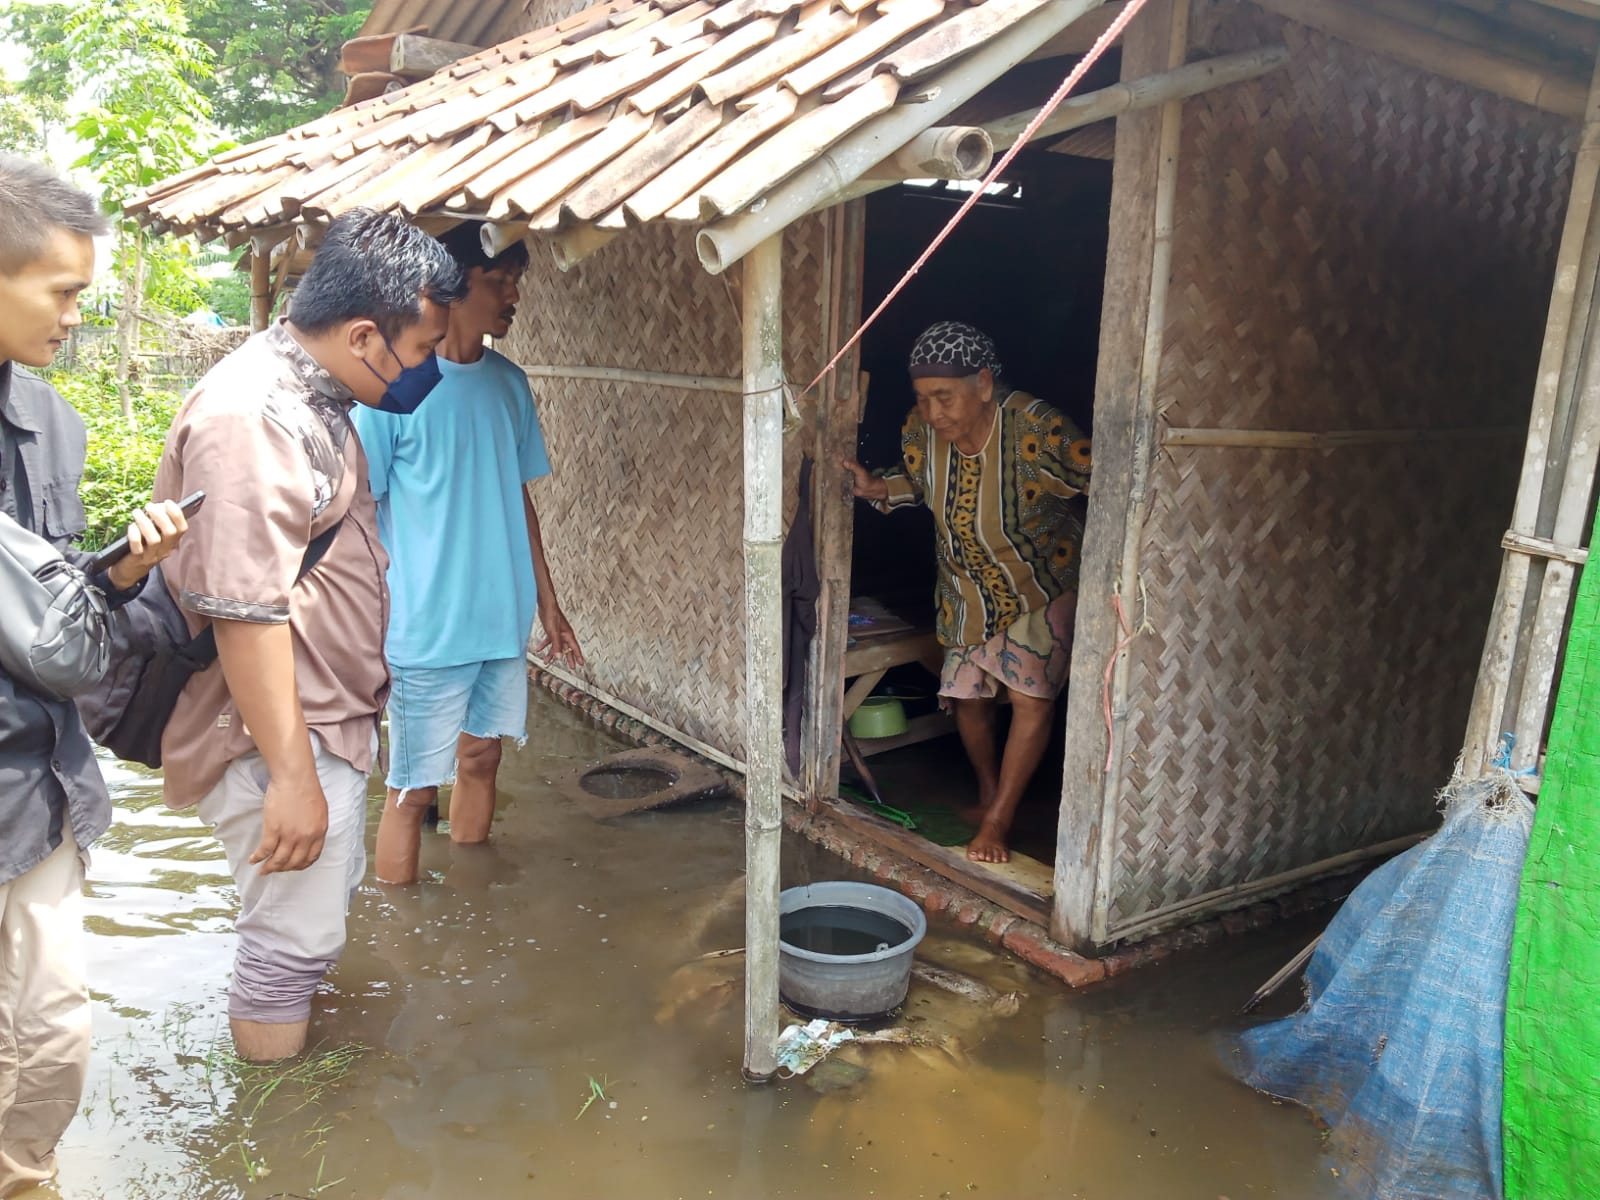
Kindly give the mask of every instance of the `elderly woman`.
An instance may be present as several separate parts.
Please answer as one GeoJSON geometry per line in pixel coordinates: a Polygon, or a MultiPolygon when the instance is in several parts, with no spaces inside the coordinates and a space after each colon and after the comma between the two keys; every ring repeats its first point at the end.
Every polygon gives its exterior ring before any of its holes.
{"type": "Polygon", "coordinates": [[[1007,862],[1006,840],[1017,806],[1049,743],[1056,698],[1068,678],[1082,522],[1069,501],[1089,488],[1091,443],[1053,407],[1005,384],[992,340],[968,324],[941,321],[917,338],[908,364],[917,402],[902,430],[902,465],[872,474],[852,459],[843,463],[854,475],[854,493],[884,512],[919,503],[931,509],[936,525],[938,638],[946,650],[939,693],[953,708],[964,747],[978,777],[978,832],[967,849],[969,859],[986,862],[1007,862]],[[1014,711],[1003,758],[997,751],[994,708],[1003,687],[1014,711]]]}

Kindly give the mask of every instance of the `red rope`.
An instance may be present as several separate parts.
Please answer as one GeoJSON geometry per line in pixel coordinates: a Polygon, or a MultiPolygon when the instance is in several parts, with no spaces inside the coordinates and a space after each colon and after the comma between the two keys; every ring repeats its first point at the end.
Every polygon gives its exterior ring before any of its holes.
{"type": "Polygon", "coordinates": [[[852,336],[819,373],[806,390],[814,390],[857,343],[903,288],[907,285],[977,202],[986,194],[989,187],[1005,170],[1038,129],[1067,97],[1104,52],[1113,43],[1144,4],[1146,0],[1130,0],[1127,6],[1098,39],[1050,99],[1040,110],[1018,138],[945,226],[852,336]]]}

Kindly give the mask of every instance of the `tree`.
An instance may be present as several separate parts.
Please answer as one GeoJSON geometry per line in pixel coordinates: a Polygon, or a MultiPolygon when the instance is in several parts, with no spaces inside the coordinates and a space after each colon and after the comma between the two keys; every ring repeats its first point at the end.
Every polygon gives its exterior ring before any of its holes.
{"type": "Polygon", "coordinates": [[[65,23],[69,10],[65,4],[16,2],[0,4],[0,41],[25,48],[27,72],[18,85],[19,94],[36,100],[45,99],[64,104],[70,93],[70,67],[65,42],[65,23]]]}
{"type": "Polygon", "coordinates": [[[48,126],[62,124],[64,113],[59,102],[50,97],[37,97],[29,94],[6,78],[0,76],[0,149],[31,156],[39,156],[44,153],[48,126]]]}
{"type": "MultiPolygon", "coordinates": [[[[223,148],[218,126],[246,140],[280,132],[335,107],[345,88],[337,67],[342,43],[358,33],[371,4],[337,0],[79,0],[71,4],[0,0],[0,41],[23,46],[28,70],[12,94],[0,91],[0,144],[32,149],[33,116],[91,105],[68,128],[91,149],[78,164],[96,172],[114,213],[123,199],[223,148]]],[[[196,249],[190,241],[148,237],[126,220],[119,222],[116,262],[123,296],[118,315],[123,407],[132,419],[125,377],[136,350],[141,300],[185,311],[201,302],[204,289],[193,270],[196,249]]]]}
{"type": "MultiPolygon", "coordinates": [[[[220,136],[210,120],[211,105],[197,84],[211,76],[211,51],[190,35],[181,0],[89,0],[68,13],[62,26],[72,94],[90,105],[71,125],[71,132],[90,148],[76,165],[93,171],[106,190],[109,208],[115,213],[124,199],[196,163],[219,146],[220,136]]],[[[137,349],[141,303],[147,291],[163,294],[169,305],[198,302],[189,263],[193,247],[167,239],[154,240],[130,219],[118,221],[117,265],[122,284],[118,315],[119,391],[125,417],[131,422],[134,415],[126,378],[137,349]]]]}
{"type": "Polygon", "coordinates": [[[357,35],[370,11],[371,3],[348,3],[344,0],[203,0],[190,6],[192,34],[212,48],[216,62],[215,76],[205,90],[212,101],[217,121],[245,142],[284,131],[333,109],[343,97],[346,82],[338,67],[342,43],[357,35]]]}
{"type": "MultiPolygon", "coordinates": [[[[210,52],[211,72],[193,82],[211,104],[213,120],[237,139],[247,141],[283,131],[332,109],[342,97],[345,84],[338,65],[342,44],[358,33],[370,10],[371,4],[338,0],[194,0],[184,5],[188,36],[204,44],[210,52]]],[[[53,89],[58,98],[66,100],[65,83],[72,72],[65,28],[76,5],[0,1],[0,38],[26,47],[30,71],[23,87],[32,94],[53,89]]]]}

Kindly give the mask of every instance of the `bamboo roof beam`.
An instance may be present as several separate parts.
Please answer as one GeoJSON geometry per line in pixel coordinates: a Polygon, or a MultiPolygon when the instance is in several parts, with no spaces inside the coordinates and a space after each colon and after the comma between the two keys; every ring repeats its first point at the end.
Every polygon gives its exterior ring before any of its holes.
{"type": "Polygon", "coordinates": [[[1369,51],[1524,104],[1570,118],[1582,117],[1588,96],[1587,79],[1569,71],[1533,66],[1355,5],[1320,0],[1254,0],[1262,8],[1369,51]]]}
{"type": "Polygon", "coordinates": [[[1561,72],[1570,69],[1575,75],[1600,44],[1600,25],[1584,26],[1585,37],[1558,41],[1547,34],[1534,33],[1501,18],[1500,13],[1436,3],[1431,0],[1346,0],[1357,6],[1439,34],[1458,42],[1536,66],[1561,72]]]}
{"type": "Polygon", "coordinates": [[[935,126],[924,131],[868,174],[869,179],[887,179],[896,182],[909,178],[930,178],[964,180],[981,178],[991,166],[995,147],[991,137],[983,128],[972,126],[935,126]]]}
{"type": "Polygon", "coordinates": [[[1511,0],[1510,6],[1516,8],[1543,8],[1577,16],[1587,20],[1600,20],[1600,13],[1596,12],[1597,6],[1587,0],[1532,0],[1527,4],[1518,4],[1516,0],[1511,0]]]}
{"type": "MultiPolygon", "coordinates": [[[[1066,99],[1035,136],[1047,138],[1110,118],[1180,100],[1228,85],[1256,78],[1280,67],[1288,60],[1288,50],[1280,45],[1223,55],[1066,99]]],[[[847,187],[818,201],[812,212],[864,196],[912,178],[945,176],[913,175],[884,162],[847,187]]],[[[995,151],[1009,149],[1039,110],[1031,109],[994,120],[980,128],[989,135],[995,151]]]]}
{"type": "Polygon", "coordinates": [[[550,239],[552,253],[558,269],[564,273],[617,237],[618,231],[600,229],[590,224],[581,224],[550,239]]]}
{"type": "Polygon", "coordinates": [[[1595,8],[1587,16],[1573,15],[1533,0],[1454,0],[1456,7],[1481,14],[1516,29],[1526,36],[1542,40],[1548,48],[1557,51],[1564,47],[1571,48],[1578,57],[1592,57],[1600,48],[1600,8],[1595,8]]]}
{"type": "Polygon", "coordinates": [[[813,163],[767,193],[760,204],[701,229],[696,238],[697,251],[706,270],[718,275],[768,237],[817,206],[820,201],[849,187],[876,165],[928,127],[938,123],[995,78],[1017,64],[1063,28],[1097,6],[1101,0],[1049,0],[1044,5],[928,81],[926,103],[898,105],[848,134],[813,163]]]}
{"type": "MultiPolygon", "coordinates": [[[[1289,51],[1280,44],[1203,60],[1168,71],[1116,84],[1064,101],[1035,134],[1036,140],[1053,136],[1129,112],[1145,109],[1265,75],[1288,62],[1289,51]]],[[[984,126],[998,151],[1010,148],[1038,112],[1035,108],[990,122],[984,126]]]]}

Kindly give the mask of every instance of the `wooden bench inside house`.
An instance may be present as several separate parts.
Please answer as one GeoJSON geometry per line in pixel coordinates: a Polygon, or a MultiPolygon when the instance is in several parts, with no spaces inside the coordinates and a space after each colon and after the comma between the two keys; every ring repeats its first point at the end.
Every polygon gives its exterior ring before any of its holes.
{"type": "MultiPolygon", "coordinates": [[[[852,628],[850,642],[844,656],[843,678],[848,681],[841,714],[846,722],[866,698],[872,694],[889,670],[897,666],[920,662],[937,677],[943,661],[943,650],[931,629],[917,628],[891,617],[878,628],[868,625],[852,628]]],[[[891,737],[858,739],[861,754],[869,756],[955,732],[954,721],[941,711],[911,719],[907,732],[891,737]]],[[[863,599],[852,603],[852,615],[860,610],[874,611],[873,601],[863,599]]]]}

